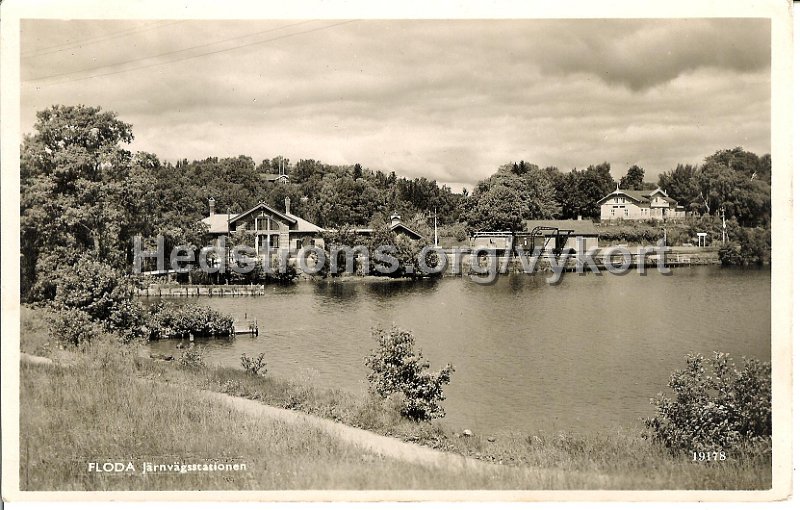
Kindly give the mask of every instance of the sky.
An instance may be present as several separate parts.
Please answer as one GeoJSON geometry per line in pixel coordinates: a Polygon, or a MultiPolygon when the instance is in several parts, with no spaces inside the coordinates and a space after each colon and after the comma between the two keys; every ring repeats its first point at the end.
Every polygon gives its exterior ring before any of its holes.
{"type": "Polygon", "coordinates": [[[36,112],[54,104],[98,105],[133,125],[135,140],[129,149],[153,152],[166,161],[248,155],[256,161],[281,155],[293,160],[314,159],[333,164],[353,164],[409,177],[428,177],[459,190],[489,176],[503,163],[522,160],[567,171],[608,161],[617,179],[634,163],[644,168],[649,181],[680,163],[698,163],[719,149],[741,146],[760,155],[770,152],[770,27],[768,19],[585,20],[259,20],[255,21],[181,20],[21,20],[21,133],[32,132],[36,112]]]}

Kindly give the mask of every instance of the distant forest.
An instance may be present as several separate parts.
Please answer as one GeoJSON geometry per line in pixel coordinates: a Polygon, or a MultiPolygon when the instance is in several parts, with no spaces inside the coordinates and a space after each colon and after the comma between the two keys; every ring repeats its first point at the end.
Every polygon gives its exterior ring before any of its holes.
{"type": "MultiPolygon", "coordinates": [[[[215,197],[218,211],[241,212],[261,201],[281,210],[285,197],[289,197],[295,213],[323,227],[361,226],[385,222],[395,210],[407,221],[432,225],[435,209],[440,225],[463,223],[468,230],[495,230],[518,229],[524,219],[598,218],[599,212],[597,201],[615,189],[618,183],[611,175],[611,166],[606,162],[567,172],[522,161],[503,164],[488,178],[477,183],[471,194],[464,190],[457,192],[424,177],[411,179],[360,165],[333,165],[308,159],[291,162],[280,156],[257,163],[248,156],[162,163],[155,155],[138,155],[147,160],[160,200],[166,214],[177,214],[196,221],[208,214],[207,198],[215,197]],[[287,185],[269,181],[263,176],[277,173],[282,165],[288,177],[287,185]]],[[[645,181],[645,170],[632,166],[619,181],[620,188],[642,190],[659,186],[692,214],[716,214],[724,206],[728,216],[747,226],[769,225],[771,162],[770,154],[759,156],[738,147],[719,151],[707,157],[701,165],[679,164],[673,169],[658,175],[655,182],[645,181]]]]}

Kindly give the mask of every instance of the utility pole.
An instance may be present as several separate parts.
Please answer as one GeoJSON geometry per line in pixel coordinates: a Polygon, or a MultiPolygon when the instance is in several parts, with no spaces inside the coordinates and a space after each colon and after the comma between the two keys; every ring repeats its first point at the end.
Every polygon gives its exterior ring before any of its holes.
{"type": "Polygon", "coordinates": [[[435,206],[434,211],[434,247],[438,247],[438,222],[437,213],[437,209],[435,206]]]}
{"type": "Polygon", "coordinates": [[[226,285],[229,284],[230,275],[229,270],[231,261],[230,260],[231,254],[229,245],[231,240],[230,229],[230,222],[231,216],[230,205],[227,209],[226,237],[225,240],[226,251],[225,256],[225,277],[226,285]]]}
{"type": "Polygon", "coordinates": [[[727,240],[726,226],[725,209],[724,207],[721,208],[722,214],[722,244],[725,245],[727,240]]]}

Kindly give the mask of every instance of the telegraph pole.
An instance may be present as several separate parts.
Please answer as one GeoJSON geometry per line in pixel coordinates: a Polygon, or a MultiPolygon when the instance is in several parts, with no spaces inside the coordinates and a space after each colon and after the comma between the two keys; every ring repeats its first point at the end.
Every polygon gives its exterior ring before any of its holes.
{"type": "Polygon", "coordinates": [[[721,208],[722,214],[722,244],[725,245],[727,240],[726,226],[725,209],[724,207],[721,208]]]}
{"type": "Polygon", "coordinates": [[[434,247],[438,247],[438,224],[437,213],[437,209],[435,206],[434,211],[434,247]]]}

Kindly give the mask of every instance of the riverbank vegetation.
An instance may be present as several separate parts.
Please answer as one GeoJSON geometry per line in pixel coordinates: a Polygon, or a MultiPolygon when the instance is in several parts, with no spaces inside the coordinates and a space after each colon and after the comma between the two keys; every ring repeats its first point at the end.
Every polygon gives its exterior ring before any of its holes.
{"type": "Polygon", "coordinates": [[[639,430],[597,434],[499,432],[491,434],[450,429],[437,421],[411,420],[403,415],[404,398],[378,398],[370,391],[358,394],[316,387],[302,381],[288,380],[202,363],[190,365],[154,360],[141,356],[133,343],[123,347],[115,337],[102,336],[78,349],[58,347],[48,336],[46,309],[23,309],[22,351],[65,361],[63,366],[35,366],[22,362],[22,443],[24,449],[21,477],[28,477],[32,488],[110,489],[115,488],[149,489],[230,488],[408,488],[631,489],[764,489],[770,486],[771,467],[769,449],[740,449],[723,462],[694,462],[690,450],[676,450],[643,437],[639,430]],[[453,473],[397,462],[356,451],[309,430],[293,429],[289,434],[279,422],[258,422],[209,406],[197,390],[216,391],[281,408],[299,411],[431,448],[481,460],[504,469],[491,475],[469,470],[453,473]],[[98,455],[145,460],[155,450],[167,460],[201,458],[245,458],[257,467],[230,481],[193,475],[178,482],[164,477],[115,477],[90,475],[71,459],[95,459],[98,455]],[[263,444],[282,434],[282,439],[272,446],[263,444]],[[102,424],[89,416],[103,416],[102,424]]]}
{"type": "Polygon", "coordinates": [[[89,255],[83,255],[73,268],[60,267],[48,282],[53,288],[53,299],[38,302],[39,306],[53,312],[49,330],[55,340],[64,344],[78,346],[99,335],[109,334],[116,335],[123,344],[138,339],[154,340],[160,338],[201,336],[205,337],[233,335],[233,319],[207,306],[159,302],[147,307],[137,298],[137,281],[123,272],[95,259],[89,255]]]}
{"type": "Polygon", "coordinates": [[[687,368],[673,372],[669,382],[674,398],[661,394],[653,402],[656,409],[656,416],[646,420],[647,431],[646,436],[672,450],[682,451],[713,452],[726,451],[728,456],[743,451],[770,451],[772,433],[771,364],[753,359],[744,359],[740,370],[727,354],[715,353],[710,360],[696,354],[687,356],[687,368]]]}

